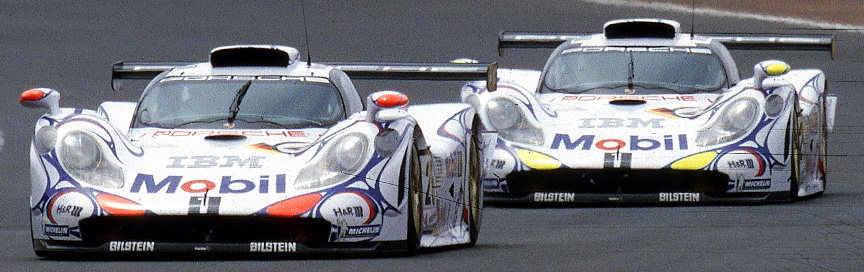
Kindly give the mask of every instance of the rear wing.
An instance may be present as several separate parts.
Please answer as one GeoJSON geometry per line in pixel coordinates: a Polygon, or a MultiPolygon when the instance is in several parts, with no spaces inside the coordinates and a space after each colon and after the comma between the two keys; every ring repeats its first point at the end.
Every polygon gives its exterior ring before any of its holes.
{"type": "Polygon", "coordinates": [[[380,63],[326,62],[324,64],[332,66],[346,73],[352,79],[378,79],[401,80],[469,81],[480,80],[485,80],[490,91],[495,91],[497,84],[497,63],[488,63],[484,64],[478,63],[380,63]]]}
{"type": "Polygon", "coordinates": [[[135,80],[151,80],[163,72],[179,67],[196,64],[193,62],[121,62],[113,63],[112,67],[111,82],[112,90],[117,91],[122,89],[122,80],[126,79],[135,80]]]}
{"type": "MultiPolygon", "coordinates": [[[[731,50],[787,50],[810,51],[829,51],[833,60],[835,53],[835,35],[798,35],[752,34],[696,34],[719,42],[731,50]]],[[[565,41],[588,38],[595,34],[581,33],[547,33],[513,32],[504,31],[499,34],[498,44],[499,54],[503,49],[512,48],[555,48],[565,41]]],[[[680,33],[678,35],[689,35],[680,33]]]]}
{"type": "MultiPolygon", "coordinates": [[[[401,80],[458,80],[462,81],[485,80],[490,91],[495,90],[497,85],[497,63],[482,64],[478,63],[374,63],[352,62],[324,62],[320,64],[332,66],[344,72],[352,79],[378,79],[401,80]]],[[[177,67],[195,64],[194,62],[117,62],[112,67],[112,89],[118,90],[122,87],[122,79],[143,80],[151,80],[161,73],[177,67]]]]}

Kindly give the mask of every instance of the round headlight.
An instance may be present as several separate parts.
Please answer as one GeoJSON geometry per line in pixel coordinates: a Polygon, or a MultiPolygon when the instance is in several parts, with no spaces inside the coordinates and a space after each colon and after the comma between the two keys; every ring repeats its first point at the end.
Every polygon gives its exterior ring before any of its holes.
{"type": "Polygon", "coordinates": [[[757,106],[755,102],[750,99],[743,99],[732,103],[725,113],[725,125],[732,129],[741,130],[748,128],[755,118],[757,111],[757,106]]]}
{"type": "Polygon", "coordinates": [[[493,126],[498,130],[504,130],[509,128],[518,123],[522,117],[518,105],[511,101],[506,99],[495,99],[488,102],[486,106],[487,110],[487,116],[492,126],[493,126]]]}
{"type": "Polygon", "coordinates": [[[102,158],[97,140],[90,135],[84,132],[73,132],[68,134],[63,138],[61,152],[63,161],[66,167],[78,170],[94,168],[96,166],[101,162],[102,158]]]}
{"type": "Polygon", "coordinates": [[[350,134],[341,138],[334,148],[331,152],[336,163],[336,166],[339,171],[351,172],[359,166],[363,158],[365,158],[368,141],[364,136],[357,134],[350,134]]]}

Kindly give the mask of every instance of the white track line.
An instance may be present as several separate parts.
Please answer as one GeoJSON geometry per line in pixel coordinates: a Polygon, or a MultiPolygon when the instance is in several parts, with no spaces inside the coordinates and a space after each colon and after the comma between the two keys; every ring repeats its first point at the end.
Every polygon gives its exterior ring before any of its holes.
{"type": "Polygon", "coordinates": [[[733,17],[745,19],[752,19],[803,26],[803,27],[814,28],[829,30],[846,30],[864,33],[864,26],[834,23],[779,16],[726,11],[708,8],[693,8],[688,6],[666,3],[657,3],[637,2],[625,0],[579,0],[584,2],[625,7],[631,7],[642,8],[665,11],[688,13],[692,12],[696,14],[723,17],[733,17]]]}

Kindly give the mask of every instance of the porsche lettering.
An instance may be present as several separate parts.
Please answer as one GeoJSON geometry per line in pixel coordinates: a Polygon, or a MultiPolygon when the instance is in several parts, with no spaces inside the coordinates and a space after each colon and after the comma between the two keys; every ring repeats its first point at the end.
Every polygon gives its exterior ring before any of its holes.
{"type": "Polygon", "coordinates": [[[301,131],[265,131],[259,130],[237,131],[229,130],[225,131],[203,130],[161,130],[153,133],[152,137],[168,136],[175,137],[200,136],[225,135],[238,135],[254,137],[256,136],[267,137],[277,136],[286,137],[306,137],[305,132],[301,131]]]}
{"type": "Polygon", "coordinates": [[[260,175],[257,181],[253,181],[244,179],[237,179],[231,176],[223,176],[218,183],[213,181],[201,179],[196,179],[183,181],[183,176],[168,176],[157,182],[154,175],[139,173],[134,180],[130,190],[131,193],[163,193],[172,194],[177,192],[179,187],[181,192],[192,193],[203,193],[217,190],[221,194],[239,194],[252,192],[265,193],[286,193],[286,174],[280,174],[275,175],[275,181],[271,179],[271,175],[260,175]]]}
{"type": "Polygon", "coordinates": [[[620,150],[629,146],[628,150],[635,151],[645,151],[661,149],[664,150],[688,150],[687,136],[685,134],[673,135],[664,135],[662,139],[653,139],[635,135],[631,135],[628,141],[615,138],[600,139],[595,141],[596,135],[582,135],[575,140],[571,140],[570,135],[564,134],[555,134],[550,149],[558,149],[563,148],[567,150],[573,150],[578,148],[582,150],[590,150],[593,148],[608,151],[620,150]]]}

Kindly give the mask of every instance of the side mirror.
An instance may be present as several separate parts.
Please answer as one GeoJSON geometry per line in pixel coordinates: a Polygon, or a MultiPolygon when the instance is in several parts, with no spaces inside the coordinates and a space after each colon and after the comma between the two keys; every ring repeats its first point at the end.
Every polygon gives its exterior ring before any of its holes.
{"type": "Polygon", "coordinates": [[[394,91],[379,91],[371,94],[367,97],[366,104],[367,112],[366,121],[371,122],[378,120],[378,113],[381,109],[402,108],[407,106],[409,102],[408,97],[400,92],[394,91]]]}
{"type": "Polygon", "coordinates": [[[783,75],[787,73],[791,70],[791,66],[783,61],[775,60],[766,60],[756,64],[754,67],[753,82],[753,87],[757,89],[761,89],[763,85],[763,81],[767,78],[770,77],[783,75]]]}
{"type": "Polygon", "coordinates": [[[26,91],[21,94],[19,98],[19,103],[24,106],[30,108],[44,108],[48,109],[48,115],[59,114],[59,104],[60,92],[49,88],[35,88],[26,91]]]}

